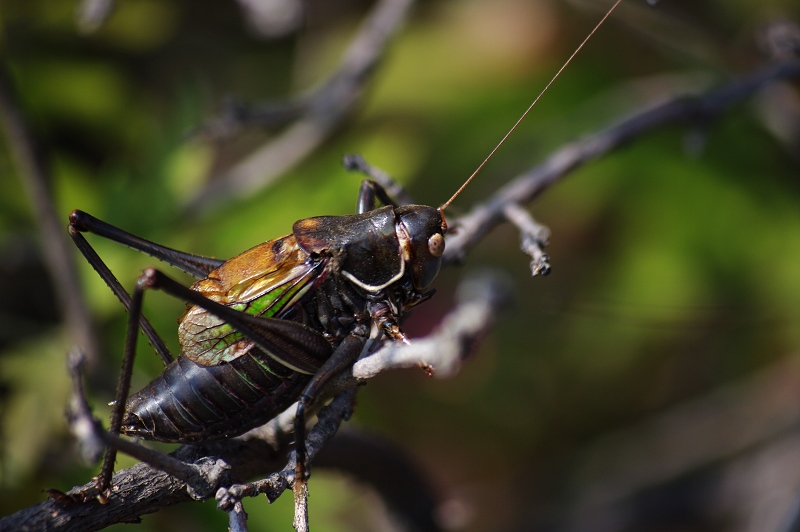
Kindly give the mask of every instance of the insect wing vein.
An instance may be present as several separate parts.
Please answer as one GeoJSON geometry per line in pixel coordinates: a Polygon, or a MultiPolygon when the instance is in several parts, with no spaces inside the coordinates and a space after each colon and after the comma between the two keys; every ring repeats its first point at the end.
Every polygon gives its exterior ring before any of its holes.
{"type": "MultiPolygon", "coordinates": [[[[281,263],[261,275],[232,286],[225,294],[218,291],[220,283],[211,283],[208,279],[198,282],[194,287],[213,300],[254,316],[279,318],[300,301],[312,289],[317,285],[324,270],[324,262],[308,260],[306,253],[293,253],[283,257],[281,263]]],[[[229,362],[249,352],[254,347],[252,342],[225,320],[197,306],[193,306],[186,312],[179,326],[179,338],[183,355],[199,364],[207,366],[229,362]]],[[[274,357],[277,361],[282,357],[276,353],[274,357]]]]}

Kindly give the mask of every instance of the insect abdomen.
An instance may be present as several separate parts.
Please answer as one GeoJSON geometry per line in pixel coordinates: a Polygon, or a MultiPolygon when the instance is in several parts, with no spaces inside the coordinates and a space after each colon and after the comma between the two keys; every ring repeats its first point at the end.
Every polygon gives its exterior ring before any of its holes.
{"type": "Polygon", "coordinates": [[[163,442],[185,443],[213,441],[238,435],[265,423],[290,406],[297,398],[311,376],[291,371],[265,356],[259,358],[260,351],[254,350],[228,363],[211,366],[202,366],[183,356],[174,361],[146,387],[129,398],[121,432],[163,442]]]}

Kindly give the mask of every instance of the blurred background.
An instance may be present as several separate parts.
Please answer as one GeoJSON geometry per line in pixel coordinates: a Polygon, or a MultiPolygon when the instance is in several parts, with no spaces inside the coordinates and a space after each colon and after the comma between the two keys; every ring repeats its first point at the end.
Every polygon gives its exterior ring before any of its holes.
{"type": "MultiPolygon", "coordinates": [[[[458,376],[448,381],[409,371],[380,375],[361,391],[352,425],[385,437],[406,451],[431,480],[441,498],[442,527],[460,530],[776,530],[790,521],[800,493],[800,94],[796,83],[773,83],[712,121],[659,129],[560,181],[530,207],[537,220],[550,227],[551,276],[532,278],[515,228],[500,226],[469,255],[464,265],[441,272],[435,298],[417,309],[404,326],[412,336],[425,335],[450,308],[458,281],[467,271],[497,267],[512,278],[515,301],[458,376]]],[[[419,203],[441,205],[478,165],[602,15],[610,2],[551,0],[429,1],[416,4],[385,50],[372,49],[381,60],[350,107],[304,97],[334,74],[364,21],[380,4],[362,1],[222,1],[116,0],[104,19],[104,1],[6,0],[0,12],[3,62],[32,132],[47,150],[49,190],[66,240],[67,214],[76,207],[145,238],[182,250],[224,258],[289,232],[293,221],[312,215],[353,213],[360,177],[341,168],[342,153],[360,153],[404,184],[419,203]]],[[[456,204],[463,211],[565,143],[678,94],[701,94],[776,59],[763,45],[766,28],[782,27],[796,51],[800,6],[793,0],[705,2],[665,0],[655,5],[626,0],[456,204]]],[[[81,464],[64,418],[70,387],[64,361],[77,332],[65,321],[45,258],[42,219],[4,133],[0,163],[0,515],[43,501],[43,488],[70,489],[96,475],[98,464],[81,464]]],[[[104,420],[116,379],[127,317],[120,305],[78,253],[70,250],[102,353],[88,371],[90,400],[104,420]]],[[[311,480],[310,518],[318,530],[374,530],[385,526],[370,488],[319,467],[311,480]]],[[[225,530],[228,518],[212,502],[184,504],[146,517],[138,530],[225,530]]],[[[126,288],[153,259],[90,236],[92,243],[126,288]]],[[[244,500],[253,530],[289,530],[292,498],[286,496],[271,506],[263,498],[244,500]]],[[[182,303],[157,293],[147,297],[145,311],[174,352],[182,303]]],[[[142,341],[132,388],[139,389],[161,370],[161,362],[142,341]]],[[[119,468],[134,463],[120,456],[119,468]]]]}

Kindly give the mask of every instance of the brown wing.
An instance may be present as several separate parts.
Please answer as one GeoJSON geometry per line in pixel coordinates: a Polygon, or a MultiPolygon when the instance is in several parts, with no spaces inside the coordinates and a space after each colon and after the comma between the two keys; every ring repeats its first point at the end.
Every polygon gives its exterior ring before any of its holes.
{"type": "Polygon", "coordinates": [[[179,339],[183,355],[202,365],[215,365],[231,361],[257,347],[280,363],[302,373],[313,373],[330,354],[330,346],[321,334],[301,324],[279,319],[324,278],[326,261],[312,260],[308,254],[297,245],[294,236],[290,235],[257,246],[231,259],[204,279],[194,284],[192,288],[211,300],[243,313],[239,327],[199,306],[191,306],[182,318],[179,327],[179,339]],[[242,328],[247,328],[249,334],[243,334],[242,328]]]}

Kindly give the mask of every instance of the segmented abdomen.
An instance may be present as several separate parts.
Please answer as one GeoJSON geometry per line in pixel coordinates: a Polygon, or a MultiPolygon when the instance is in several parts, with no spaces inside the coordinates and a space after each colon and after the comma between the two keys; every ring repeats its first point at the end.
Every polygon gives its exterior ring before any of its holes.
{"type": "Polygon", "coordinates": [[[214,441],[238,435],[267,422],[294,403],[312,376],[295,372],[270,359],[255,348],[251,352],[227,363],[210,366],[201,366],[183,356],[179,357],[146,387],[130,397],[126,405],[126,415],[121,429],[123,433],[165,442],[185,443],[214,441]]]}

